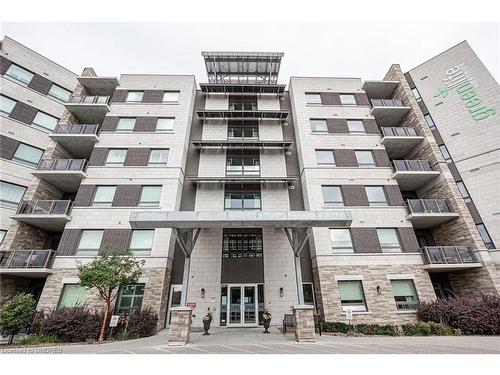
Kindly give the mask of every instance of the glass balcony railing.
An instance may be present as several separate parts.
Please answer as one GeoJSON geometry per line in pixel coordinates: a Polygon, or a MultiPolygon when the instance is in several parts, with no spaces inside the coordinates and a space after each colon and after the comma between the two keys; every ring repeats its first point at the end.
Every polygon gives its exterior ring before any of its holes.
{"type": "Polygon", "coordinates": [[[406,172],[413,171],[418,172],[422,172],[435,171],[430,161],[428,160],[392,160],[392,164],[394,171],[406,172]]]}
{"type": "Polygon", "coordinates": [[[373,99],[371,100],[373,108],[374,107],[403,107],[405,106],[403,102],[401,100],[397,99],[373,99]]]}
{"type": "Polygon", "coordinates": [[[479,261],[475,254],[470,247],[466,246],[427,246],[421,249],[422,255],[424,259],[424,264],[452,264],[475,263],[479,263],[479,261]]]}
{"type": "Polygon", "coordinates": [[[72,207],[72,201],[68,200],[33,200],[31,201],[21,201],[18,206],[17,210],[16,215],[69,215],[72,207]]]}
{"type": "Polygon", "coordinates": [[[57,125],[53,132],[55,134],[62,134],[81,135],[79,134],[86,135],[93,135],[97,134],[100,125],[94,124],[61,124],[57,125]]]}
{"type": "Polygon", "coordinates": [[[383,136],[399,136],[403,137],[408,136],[418,136],[415,129],[410,127],[382,127],[381,130],[383,136]]]}
{"type": "Polygon", "coordinates": [[[71,96],[69,99],[68,103],[73,104],[107,104],[109,100],[109,96],[71,96]]]}
{"type": "Polygon", "coordinates": [[[42,159],[39,163],[37,167],[37,171],[85,171],[88,162],[84,159],[42,159]]]}
{"type": "Polygon", "coordinates": [[[226,175],[229,176],[259,176],[260,174],[260,166],[237,166],[231,165],[233,166],[226,166],[226,175]]]}
{"type": "Polygon", "coordinates": [[[55,252],[54,250],[10,250],[6,251],[0,251],[0,268],[51,268],[52,262],[55,252]]]}
{"type": "Polygon", "coordinates": [[[450,213],[452,212],[446,199],[410,199],[406,201],[406,206],[410,214],[415,214],[428,213],[433,214],[446,213],[450,213]]]}

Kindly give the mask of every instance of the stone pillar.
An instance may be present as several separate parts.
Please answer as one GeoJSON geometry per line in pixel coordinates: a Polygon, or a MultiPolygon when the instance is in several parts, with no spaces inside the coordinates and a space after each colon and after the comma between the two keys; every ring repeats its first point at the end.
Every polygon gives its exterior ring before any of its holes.
{"type": "Polygon", "coordinates": [[[171,308],[171,320],[169,328],[168,337],[168,345],[175,346],[180,346],[185,345],[189,342],[192,320],[192,308],[185,306],[171,308]]]}
{"type": "Polygon", "coordinates": [[[314,342],[315,340],[314,310],[314,307],[310,305],[297,305],[293,307],[293,311],[295,322],[295,337],[296,341],[301,342],[314,342]]]}

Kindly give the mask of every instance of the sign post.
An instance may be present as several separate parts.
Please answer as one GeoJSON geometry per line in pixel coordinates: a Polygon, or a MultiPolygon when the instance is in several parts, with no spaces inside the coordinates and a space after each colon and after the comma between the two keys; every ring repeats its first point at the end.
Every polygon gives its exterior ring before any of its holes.
{"type": "Polygon", "coordinates": [[[347,321],[348,319],[348,323],[350,326],[353,318],[353,311],[349,306],[348,309],[347,307],[345,311],[346,317],[347,321]]]}

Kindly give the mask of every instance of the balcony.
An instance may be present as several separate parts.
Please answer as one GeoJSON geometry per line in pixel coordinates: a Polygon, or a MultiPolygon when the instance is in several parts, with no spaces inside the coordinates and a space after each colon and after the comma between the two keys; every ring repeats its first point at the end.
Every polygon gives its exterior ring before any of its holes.
{"type": "Polygon", "coordinates": [[[21,201],[18,207],[16,214],[11,217],[13,219],[47,231],[59,232],[63,230],[67,222],[71,220],[70,214],[72,206],[72,201],[68,200],[34,200],[32,201],[21,201]]]}
{"type": "Polygon", "coordinates": [[[99,139],[98,137],[99,125],[95,124],[59,124],[49,136],[52,140],[60,144],[66,149],[71,152],[71,154],[77,158],[84,158],[89,159],[95,144],[99,139]]]}
{"type": "Polygon", "coordinates": [[[424,268],[430,272],[439,272],[463,270],[482,267],[481,263],[472,249],[467,246],[425,246],[421,251],[424,262],[424,268]]]}
{"type": "Polygon", "coordinates": [[[362,89],[367,93],[368,98],[389,99],[393,96],[393,94],[399,83],[399,81],[372,80],[365,80],[362,89]]]}
{"type": "Polygon", "coordinates": [[[205,110],[197,110],[196,112],[200,119],[209,120],[213,119],[218,120],[224,120],[228,119],[239,120],[282,120],[286,119],[289,113],[288,111],[272,110],[205,110]]]}
{"type": "Polygon", "coordinates": [[[87,161],[84,159],[44,159],[39,162],[36,171],[32,172],[33,175],[48,182],[63,192],[73,193],[77,191],[81,182],[86,176],[87,161]]]}
{"type": "Polygon", "coordinates": [[[80,84],[84,87],[89,95],[111,96],[114,92],[119,83],[117,77],[94,77],[80,76],[76,78],[80,84]]]}
{"type": "Polygon", "coordinates": [[[228,175],[220,177],[216,176],[213,177],[209,176],[205,177],[193,176],[187,176],[186,179],[194,183],[205,183],[232,184],[239,184],[246,183],[250,184],[263,183],[278,183],[287,184],[293,182],[299,178],[295,176],[291,177],[286,176],[282,177],[264,177],[257,175],[246,175],[241,174],[237,175],[228,175]]]}
{"type": "Polygon", "coordinates": [[[452,212],[447,200],[443,199],[410,199],[406,201],[406,205],[408,212],[407,219],[412,222],[414,228],[419,229],[431,228],[453,220],[460,216],[459,214],[452,212]]]}
{"type": "Polygon", "coordinates": [[[192,142],[196,149],[235,149],[256,150],[265,149],[288,150],[293,142],[289,141],[264,141],[257,138],[231,138],[227,140],[196,140],[192,142]]]}
{"type": "Polygon", "coordinates": [[[52,272],[50,270],[54,258],[55,252],[54,250],[10,250],[6,251],[0,251],[0,274],[6,274],[15,276],[34,277],[44,276],[52,272]]]}
{"type": "Polygon", "coordinates": [[[413,149],[420,144],[424,137],[417,134],[414,128],[404,127],[381,127],[382,138],[381,142],[385,147],[388,155],[390,159],[403,157],[413,149]]]}
{"type": "Polygon", "coordinates": [[[371,115],[375,117],[376,120],[379,125],[388,127],[397,126],[404,118],[409,111],[410,111],[411,107],[405,106],[401,100],[397,99],[371,99],[372,104],[371,115]]]}
{"type": "Polygon", "coordinates": [[[393,178],[397,180],[401,190],[408,191],[416,190],[440,175],[440,171],[435,171],[430,161],[426,160],[392,160],[393,172],[393,178]]]}
{"type": "Polygon", "coordinates": [[[101,123],[106,115],[110,110],[108,103],[109,99],[109,96],[71,96],[69,100],[65,105],[66,108],[83,123],[101,123]]]}

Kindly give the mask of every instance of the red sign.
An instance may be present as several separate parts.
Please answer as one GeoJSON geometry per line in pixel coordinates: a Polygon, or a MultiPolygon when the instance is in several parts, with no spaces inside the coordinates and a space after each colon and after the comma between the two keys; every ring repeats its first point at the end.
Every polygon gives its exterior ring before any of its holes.
{"type": "Polygon", "coordinates": [[[194,309],[196,306],[196,302],[189,302],[188,301],[187,306],[190,307],[194,309]]]}

